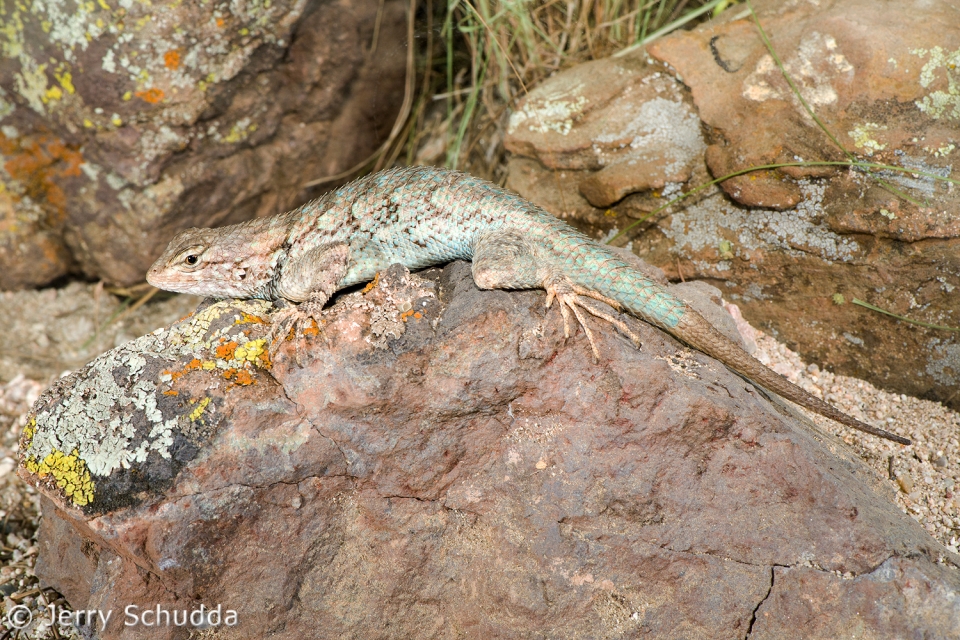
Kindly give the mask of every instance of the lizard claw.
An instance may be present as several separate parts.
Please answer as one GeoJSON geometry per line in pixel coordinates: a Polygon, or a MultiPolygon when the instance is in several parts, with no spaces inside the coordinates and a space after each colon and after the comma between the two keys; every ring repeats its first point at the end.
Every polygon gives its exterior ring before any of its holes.
{"type": "Polygon", "coordinates": [[[640,339],[623,321],[597,307],[585,298],[590,298],[601,301],[619,311],[621,307],[619,303],[597,292],[574,285],[565,279],[545,283],[544,287],[547,293],[546,308],[550,307],[555,298],[558,303],[564,323],[564,334],[566,339],[570,337],[569,319],[571,310],[583,329],[592,349],[596,361],[600,361],[600,355],[592,332],[587,324],[581,309],[614,325],[630,338],[637,348],[641,347],[640,339]]]}

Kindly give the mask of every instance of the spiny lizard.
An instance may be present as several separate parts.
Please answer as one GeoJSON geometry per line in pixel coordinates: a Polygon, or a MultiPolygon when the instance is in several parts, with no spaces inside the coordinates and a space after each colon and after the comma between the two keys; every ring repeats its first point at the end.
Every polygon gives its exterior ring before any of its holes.
{"type": "Polygon", "coordinates": [[[298,303],[273,315],[274,335],[279,335],[315,316],[337,290],[372,279],[378,271],[398,262],[413,270],[457,259],[471,260],[474,280],[481,289],[546,289],[548,307],[557,300],[568,337],[571,312],[582,326],[598,360],[600,356],[582,311],[606,320],[619,327],[639,346],[639,340],[624,323],[594,301],[601,301],[618,311],[622,308],[725,364],[736,372],[791,401],[853,428],[907,445],[910,440],[856,420],[796,386],[759,362],[709,324],[699,313],[604,247],[530,202],[491,183],[460,172],[428,167],[405,167],[366,176],[293,211],[281,215],[214,229],[187,229],[176,236],[148,272],[147,281],[160,289],[223,298],[257,298],[298,303]]]}

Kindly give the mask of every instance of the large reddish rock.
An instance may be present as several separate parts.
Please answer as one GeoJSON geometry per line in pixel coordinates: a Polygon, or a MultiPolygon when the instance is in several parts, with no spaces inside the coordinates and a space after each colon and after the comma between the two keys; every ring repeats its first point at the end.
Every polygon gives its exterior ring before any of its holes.
{"type": "Polygon", "coordinates": [[[402,101],[405,71],[406,3],[398,0],[275,0],[271,2],[167,2],[5,3],[0,45],[0,290],[37,286],[72,272],[118,284],[137,283],[174,232],[190,226],[213,226],[284,211],[317,193],[301,186],[311,179],[337,174],[367,156],[387,137],[402,101]]]}
{"type": "Polygon", "coordinates": [[[285,343],[272,363],[264,352],[266,302],[206,302],[193,317],[111,351],[40,398],[21,442],[21,475],[45,494],[38,574],[78,608],[116,612],[103,638],[187,638],[187,627],[143,628],[144,610],[187,611],[216,607],[237,612],[236,626],[216,626],[214,637],[247,638],[368,637],[394,638],[633,637],[797,637],[802,619],[829,637],[853,628],[870,637],[947,637],[960,627],[958,559],[876,491],[877,482],[840,442],[812,427],[710,358],[687,350],[652,327],[638,323],[642,351],[608,327],[598,333],[602,362],[596,364],[581,331],[565,342],[558,310],[544,310],[542,292],[479,291],[463,262],[417,276],[393,266],[373,287],[341,297],[300,345],[285,343]],[[142,626],[123,626],[132,605],[142,626]]]}
{"type": "MultiPolygon", "coordinates": [[[[716,19],[689,31],[679,31],[648,46],[653,59],[645,69],[631,56],[599,61],[558,74],[530,93],[511,121],[506,144],[516,155],[510,162],[509,187],[594,234],[625,226],[685,191],[731,172],[772,163],[855,158],[957,179],[957,60],[960,55],[960,25],[952,8],[938,3],[917,4],[905,12],[901,4],[876,0],[808,3],[755,2],[759,18],[801,94],[844,147],[839,150],[809,116],[784,79],[744,7],[735,4],[716,19]],[[633,136],[619,153],[656,156],[664,139],[683,149],[682,115],[690,108],[702,121],[704,140],[686,172],[667,177],[662,161],[652,168],[640,162],[599,167],[582,161],[595,139],[604,140],[636,121],[631,117],[668,94],[653,96],[649,88],[681,82],[687,88],[672,99],[671,114],[645,119],[645,128],[662,134],[633,136]],[[547,126],[531,129],[524,114],[539,110],[547,126]],[[549,114],[566,114],[566,119],[551,128],[549,114]]],[[[960,334],[912,326],[848,303],[855,298],[929,324],[960,327],[960,220],[952,213],[960,207],[960,189],[927,176],[884,171],[874,176],[838,167],[793,167],[755,172],[722,182],[722,190],[707,190],[631,233],[632,248],[674,278],[702,278],[721,288],[753,324],[774,335],[809,359],[891,390],[960,407],[960,334]]]]}

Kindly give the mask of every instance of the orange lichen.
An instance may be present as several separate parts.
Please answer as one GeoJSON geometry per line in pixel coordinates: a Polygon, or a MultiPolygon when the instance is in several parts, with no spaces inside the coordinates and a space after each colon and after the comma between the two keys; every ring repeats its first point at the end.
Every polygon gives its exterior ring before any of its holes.
{"type": "Polygon", "coordinates": [[[231,381],[233,385],[240,386],[247,386],[253,384],[255,381],[252,375],[248,371],[241,369],[227,369],[223,374],[224,378],[231,381]]]}
{"type": "Polygon", "coordinates": [[[151,88],[144,91],[137,91],[134,95],[151,104],[158,104],[164,97],[164,93],[162,90],[155,88],[151,88]]]}
{"type": "Polygon", "coordinates": [[[217,357],[224,359],[233,359],[236,350],[238,346],[238,343],[234,341],[230,341],[215,348],[215,353],[217,357]]]}
{"type": "Polygon", "coordinates": [[[380,275],[377,271],[373,280],[365,286],[365,287],[362,291],[364,294],[370,291],[378,285],[380,275]]]}
{"type": "Polygon", "coordinates": [[[162,394],[168,396],[175,396],[179,395],[179,391],[175,390],[170,389],[172,390],[163,391],[162,394]]]}
{"type": "Polygon", "coordinates": [[[43,133],[19,137],[12,139],[0,132],[0,153],[5,158],[4,167],[11,178],[19,182],[24,186],[25,194],[35,201],[40,202],[46,201],[52,208],[57,217],[56,223],[65,214],[67,199],[61,185],[64,178],[81,175],[80,166],[85,162],[77,147],[65,145],[59,138],[43,133]]]}
{"type": "Polygon", "coordinates": [[[195,358],[188,363],[187,363],[181,371],[163,371],[163,373],[171,375],[171,382],[175,381],[187,373],[202,368],[203,364],[201,360],[195,358]]]}
{"type": "Polygon", "coordinates": [[[218,28],[222,28],[225,24],[225,20],[222,18],[217,18],[216,21],[216,25],[218,28]]]}
{"type": "Polygon", "coordinates": [[[410,317],[414,315],[414,311],[412,310],[408,310],[403,312],[402,312],[399,317],[401,321],[406,322],[410,317]]]}
{"type": "Polygon", "coordinates": [[[164,64],[168,69],[175,70],[179,68],[181,60],[180,52],[175,49],[167,51],[164,55],[164,64]]]}
{"type": "Polygon", "coordinates": [[[315,320],[311,319],[311,324],[302,330],[302,334],[305,336],[309,336],[314,337],[320,334],[320,330],[315,320]]]}

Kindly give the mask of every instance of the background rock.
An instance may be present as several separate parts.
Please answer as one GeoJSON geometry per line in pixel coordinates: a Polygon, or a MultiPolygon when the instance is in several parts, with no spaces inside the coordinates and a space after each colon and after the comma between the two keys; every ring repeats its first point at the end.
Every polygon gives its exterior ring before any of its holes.
{"type": "Polygon", "coordinates": [[[53,381],[66,371],[76,370],[107,350],[171,323],[191,313],[200,301],[197,296],[160,294],[149,304],[130,310],[131,302],[129,297],[124,304],[95,284],[72,282],[64,287],[0,292],[0,325],[6,328],[7,347],[0,351],[0,384],[21,375],[36,380],[53,381]]]}
{"type": "Polygon", "coordinates": [[[141,281],[147,268],[177,230],[191,226],[214,226],[286,210],[317,193],[300,188],[308,180],[337,173],[365,157],[387,137],[402,99],[405,68],[405,4],[398,1],[280,0],[272,2],[170,2],[2,3],[6,28],[0,36],[0,268],[0,290],[41,285],[67,273],[79,273],[120,285],[141,281]],[[375,24],[379,24],[375,56],[371,48],[375,24]]]}
{"type": "MultiPolygon", "coordinates": [[[[880,484],[836,439],[817,432],[713,360],[689,351],[650,326],[638,323],[642,351],[608,328],[598,333],[603,362],[596,365],[581,332],[564,344],[558,311],[543,309],[543,292],[478,291],[463,262],[418,277],[392,267],[374,287],[340,297],[302,347],[302,368],[295,363],[296,345],[287,342],[274,363],[262,352],[264,302],[204,304],[194,317],[107,353],[42,396],[21,442],[21,474],[46,494],[38,575],[64,593],[74,607],[122,610],[127,605],[184,609],[220,604],[238,611],[239,626],[218,631],[222,637],[304,637],[323,629],[330,635],[366,637],[687,637],[742,638],[754,631],[785,637],[796,634],[796,620],[780,611],[830,610],[818,628],[838,629],[855,617],[865,635],[895,638],[901,629],[944,638],[960,625],[958,560],[873,489],[880,484]],[[83,481],[79,495],[55,484],[71,474],[83,481]],[[66,453],[48,472],[38,468],[56,448],[66,453]]],[[[117,625],[103,637],[141,637],[143,630],[117,625]]],[[[156,637],[186,637],[188,630],[166,628],[156,637]]]]}
{"type": "MultiPolygon", "coordinates": [[[[631,236],[633,249],[664,270],[671,279],[696,278],[710,280],[739,305],[748,320],[811,359],[884,388],[960,407],[960,345],[957,334],[916,327],[848,303],[855,297],[900,315],[936,325],[960,326],[960,307],[955,290],[960,284],[960,223],[952,213],[960,204],[955,186],[917,175],[883,172],[878,179],[838,167],[798,167],[749,174],[723,183],[724,192],[706,190],[631,236]],[[885,184],[915,201],[897,197],[885,184]]],[[[712,177],[766,163],[845,159],[794,97],[743,8],[735,5],[715,20],[693,30],[676,32],[648,47],[656,62],[645,70],[620,58],[591,63],[588,86],[577,69],[561,73],[531,92],[517,112],[522,114],[562,93],[567,104],[576,106],[561,131],[511,127],[506,145],[517,154],[511,162],[508,186],[596,235],[627,224],[712,177]],[[688,88],[690,97],[673,101],[673,115],[646,122],[649,130],[671,131],[671,144],[682,147],[675,123],[691,101],[703,122],[705,147],[687,173],[665,180],[662,168],[645,175],[643,163],[620,167],[630,179],[617,178],[617,188],[597,191],[593,185],[613,172],[580,162],[591,139],[619,131],[650,97],[632,88],[676,82],[664,76],[665,63],[688,88]],[[610,87],[594,100],[593,87],[610,87]],[[612,197],[629,194],[611,206],[612,197]]],[[[942,176],[955,175],[957,121],[955,59],[960,53],[960,28],[953,10],[945,5],[857,0],[853,2],[793,3],[755,2],[761,22],[805,99],[849,152],[866,161],[897,165],[942,176]]],[[[627,142],[633,154],[661,148],[649,135],[638,135],[627,142]]]]}

